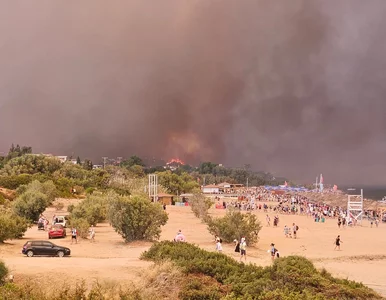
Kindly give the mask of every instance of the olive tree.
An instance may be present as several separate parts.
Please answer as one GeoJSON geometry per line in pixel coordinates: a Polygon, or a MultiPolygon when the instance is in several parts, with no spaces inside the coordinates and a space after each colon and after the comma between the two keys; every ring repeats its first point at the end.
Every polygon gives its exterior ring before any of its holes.
{"type": "Polygon", "coordinates": [[[16,214],[27,219],[31,221],[37,221],[41,213],[43,213],[48,205],[49,204],[46,195],[40,192],[27,191],[18,197],[16,199],[13,203],[13,209],[16,214]]]}
{"type": "Polygon", "coordinates": [[[262,227],[260,223],[255,214],[249,213],[242,213],[239,211],[229,209],[225,216],[220,218],[209,218],[207,222],[209,232],[213,235],[221,236],[222,239],[226,242],[231,242],[235,239],[239,240],[244,236],[250,245],[257,243],[258,239],[258,234],[262,227]]]}
{"type": "Polygon", "coordinates": [[[190,198],[189,199],[189,204],[193,212],[196,217],[202,219],[200,220],[206,221],[208,217],[208,211],[210,207],[211,207],[213,203],[211,199],[207,197],[202,193],[196,193],[190,198]]]}
{"type": "Polygon", "coordinates": [[[24,218],[14,214],[12,212],[8,211],[1,210],[0,213],[0,243],[3,243],[5,240],[21,238],[27,230],[29,225],[29,221],[24,218]]]}
{"type": "Polygon", "coordinates": [[[111,224],[117,233],[121,235],[127,242],[138,240],[154,240],[159,239],[161,232],[161,226],[165,225],[168,219],[168,216],[159,203],[153,203],[145,195],[137,195],[130,197],[116,197],[109,202],[109,219],[111,224]]]}

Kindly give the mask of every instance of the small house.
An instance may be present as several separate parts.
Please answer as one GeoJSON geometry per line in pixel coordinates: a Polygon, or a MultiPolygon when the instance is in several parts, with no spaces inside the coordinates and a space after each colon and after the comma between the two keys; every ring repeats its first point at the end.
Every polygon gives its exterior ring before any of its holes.
{"type": "Polygon", "coordinates": [[[173,199],[174,196],[170,194],[162,193],[158,193],[158,202],[164,205],[172,205],[173,199]]]}

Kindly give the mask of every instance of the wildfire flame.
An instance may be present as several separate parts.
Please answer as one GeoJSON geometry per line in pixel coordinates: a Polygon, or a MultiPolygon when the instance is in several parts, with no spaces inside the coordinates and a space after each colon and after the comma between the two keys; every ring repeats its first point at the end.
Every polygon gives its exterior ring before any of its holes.
{"type": "Polygon", "coordinates": [[[186,164],[181,160],[177,158],[172,158],[168,163],[167,161],[167,165],[174,164],[172,163],[184,165],[186,164]]]}

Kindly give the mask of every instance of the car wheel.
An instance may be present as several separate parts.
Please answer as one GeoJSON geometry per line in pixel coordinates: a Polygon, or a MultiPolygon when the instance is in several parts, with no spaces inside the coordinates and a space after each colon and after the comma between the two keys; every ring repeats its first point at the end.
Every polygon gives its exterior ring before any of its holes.
{"type": "Polygon", "coordinates": [[[28,250],[30,251],[27,251],[26,255],[29,257],[32,257],[34,255],[32,250],[28,250]]]}
{"type": "Polygon", "coordinates": [[[57,253],[58,257],[63,257],[64,256],[64,252],[62,251],[58,251],[57,253]]]}

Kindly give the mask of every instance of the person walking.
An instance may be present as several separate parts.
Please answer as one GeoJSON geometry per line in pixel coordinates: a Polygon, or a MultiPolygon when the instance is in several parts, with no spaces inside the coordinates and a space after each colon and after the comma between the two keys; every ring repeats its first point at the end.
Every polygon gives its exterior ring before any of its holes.
{"type": "Polygon", "coordinates": [[[297,232],[299,229],[299,227],[294,223],[293,222],[293,226],[292,230],[293,228],[293,234],[295,240],[297,237],[297,232]]]}
{"type": "Polygon", "coordinates": [[[74,239],[76,243],[77,245],[77,237],[78,233],[76,228],[74,227],[72,227],[71,232],[71,244],[73,244],[74,239]]]}
{"type": "Polygon", "coordinates": [[[235,252],[240,253],[240,242],[236,239],[234,240],[235,246],[235,252]]]}
{"type": "Polygon", "coordinates": [[[90,238],[90,242],[95,242],[95,230],[93,225],[91,225],[89,232],[90,238]]]}
{"type": "Polygon", "coordinates": [[[271,258],[273,262],[276,257],[279,258],[279,253],[277,249],[275,248],[275,244],[271,243],[271,250],[270,248],[271,258]]]}
{"type": "Polygon", "coordinates": [[[340,235],[338,235],[335,241],[335,246],[334,250],[336,250],[338,247],[338,251],[340,251],[340,245],[342,242],[340,238],[340,235]]]}
{"type": "Polygon", "coordinates": [[[240,246],[240,251],[241,257],[240,255],[240,260],[241,262],[244,256],[245,263],[246,261],[246,246],[247,246],[245,238],[244,237],[241,239],[240,246]]]}
{"type": "Polygon", "coordinates": [[[216,241],[216,251],[219,251],[217,252],[222,253],[223,249],[222,248],[222,241],[219,237],[216,241]]]}
{"type": "Polygon", "coordinates": [[[270,226],[270,218],[267,214],[266,216],[267,226],[270,226]]]}

